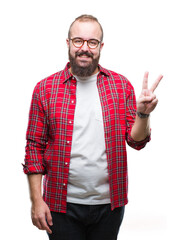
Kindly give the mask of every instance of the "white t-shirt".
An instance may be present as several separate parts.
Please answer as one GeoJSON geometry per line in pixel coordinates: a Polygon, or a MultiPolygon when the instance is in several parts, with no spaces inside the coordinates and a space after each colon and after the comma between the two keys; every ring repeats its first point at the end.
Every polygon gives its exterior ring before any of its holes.
{"type": "Polygon", "coordinates": [[[80,78],[76,76],[77,81],[76,100],[76,104],[74,122],[74,128],[72,140],[72,144],[70,165],[69,174],[67,194],[67,202],[92,205],[95,204],[103,204],[110,203],[109,188],[109,183],[107,162],[105,145],[103,121],[101,105],[97,85],[97,74],[96,74],[86,78],[80,78]]]}

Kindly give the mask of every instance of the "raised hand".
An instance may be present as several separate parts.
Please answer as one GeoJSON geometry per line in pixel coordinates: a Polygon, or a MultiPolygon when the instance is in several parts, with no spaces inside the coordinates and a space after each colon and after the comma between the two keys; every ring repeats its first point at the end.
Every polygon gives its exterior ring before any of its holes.
{"type": "Polygon", "coordinates": [[[160,75],[159,76],[153,84],[151,88],[149,90],[148,87],[148,77],[149,73],[147,72],[145,72],[143,81],[142,90],[141,94],[137,101],[137,112],[139,112],[145,114],[150,114],[155,108],[158,102],[158,98],[157,100],[155,93],[154,95],[155,88],[156,89],[160,82],[163,77],[164,76],[160,75]]]}

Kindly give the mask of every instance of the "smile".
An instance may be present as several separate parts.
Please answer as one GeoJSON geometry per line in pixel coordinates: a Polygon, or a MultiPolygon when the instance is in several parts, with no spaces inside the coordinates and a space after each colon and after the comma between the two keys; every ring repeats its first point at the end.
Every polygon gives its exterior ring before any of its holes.
{"type": "Polygon", "coordinates": [[[93,54],[86,51],[84,52],[83,50],[82,52],[78,52],[76,53],[76,57],[87,58],[93,58],[93,54]]]}
{"type": "Polygon", "coordinates": [[[79,57],[84,58],[89,58],[91,56],[83,55],[79,55],[79,57]]]}

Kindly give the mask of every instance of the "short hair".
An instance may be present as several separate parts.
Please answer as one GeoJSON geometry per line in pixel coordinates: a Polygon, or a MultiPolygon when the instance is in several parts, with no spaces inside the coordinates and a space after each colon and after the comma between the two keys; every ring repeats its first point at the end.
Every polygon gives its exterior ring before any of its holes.
{"type": "Polygon", "coordinates": [[[98,23],[100,27],[102,33],[101,38],[101,42],[103,39],[103,29],[97,18],[91,15],[83,14],[85,15],[82,15],[78,17],[74,20],[70,26],[68,33],[68,38],[70,38],[71,33],[71,29],[74,23],[77,21],[83,22],[94,21],[98,23]]]}

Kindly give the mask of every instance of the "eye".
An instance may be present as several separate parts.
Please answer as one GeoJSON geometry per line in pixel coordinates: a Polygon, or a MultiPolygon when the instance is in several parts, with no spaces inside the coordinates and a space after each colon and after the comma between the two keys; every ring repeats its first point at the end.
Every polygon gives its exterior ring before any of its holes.
{"type": "Polygon", "coordinates": [[[92,40],[94,39],[90,40],[89,41],[89,45],[94,47],[94,46],[98,45],[98,41],[96,40],[92,40]]]}
{"type": "Polygon", "coordinates": [[[83,43],[83,40],[79,38],[75,38],[77,39],[73,39],[74,44],[75,44],[79,45],[83,43]]]}

